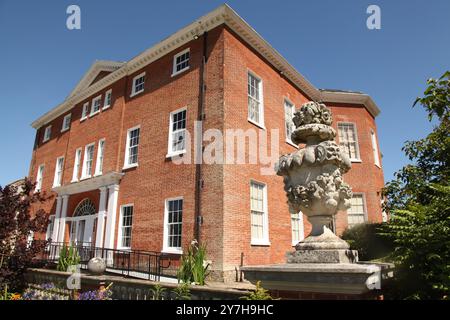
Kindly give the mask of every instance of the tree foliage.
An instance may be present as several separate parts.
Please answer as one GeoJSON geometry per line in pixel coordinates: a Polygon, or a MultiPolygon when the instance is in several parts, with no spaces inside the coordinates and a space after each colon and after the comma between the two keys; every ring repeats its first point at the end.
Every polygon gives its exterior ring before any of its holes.
{"type": "Polygon", "coordinates": [[[45,232],[48,222],[47,214],[41,209],[32,215],[30,210],[33,203],[42,202],[46,200],[45,196],[33,192],[34,188],[34,184],[26,178],[22,186],[8,185],[4,187],[0,187],[0,288],[7,286],[13,290],[20,290],[23,283],[23,275],[25,271],[31,264],[33,259],[37,253],[42,252],[45,242],[34,241],[30,243],[27,241],[30,234],[45,232]]]}
{"type": "Polygon", "coordinates": [[[424,93],[424,97],[417,98],[414,106],[418,103],[423,106],[428,113],[429,120],[437,119],[438,123],[427,137],[417,141],[408,141],[402,149],[412,162],[404,167],[395,174],[395,179],[387,184],[384,190],[387,200],[387,208],[391,213],[391,221],[387,224],[383,234],[394,242],[395,246],[392,258],[396,265],[395,277],[389,295],[393,298],[439,299],[448,298],[450,277],[450,189],[449,185],[450,137],[450,72],[446,72],[440,79],[428,79],[428,86],[424,93]]]}

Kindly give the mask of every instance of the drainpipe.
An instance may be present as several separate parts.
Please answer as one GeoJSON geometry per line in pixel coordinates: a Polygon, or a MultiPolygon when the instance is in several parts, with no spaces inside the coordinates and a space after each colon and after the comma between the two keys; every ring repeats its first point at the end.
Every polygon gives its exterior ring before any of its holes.
{"type": "MultiPolygon", "coordinates": [[[[201,149],[196,151],[201,153],[201,161],[196,161],[195,174],[195,211],[194,232],[194,236],[196,240],[200,243],[200,228],[202,224],[203,220],[201,213],[201,191],[203,187],[202,172],[202,167],[201,163],[202,161],[203,145],[201,145],[201,149]]],[[[204,112],[205,94],[205,69],[207,61],[207,34],[206,30],[203,34],[203,48],[202,61],[200,66],[199,87],[199,96],[197,117],[197,121],[203,121],[205,118],[204,112]]],[[[203,126],[200,132],[196,133],[201,135],[201,139],[203,136],[203,126]]]]}

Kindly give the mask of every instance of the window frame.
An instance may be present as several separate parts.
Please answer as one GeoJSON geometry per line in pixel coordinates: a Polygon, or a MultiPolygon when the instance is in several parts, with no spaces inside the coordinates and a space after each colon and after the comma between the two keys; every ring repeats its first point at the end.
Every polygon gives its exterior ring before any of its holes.
{"type": "Polygon", "coordinates": [[[250,182],[249,194],[250,206],[250,236],[251,240],[250,242],[251,246],[270,246],[269,228],[268,207],[268,197],[267,184],[256,180],[251,179],[250,182]],[[254,238],[252,234],[251,226],[252,212],[251,201],[251,196],[252,184],[263,185],[263,220],[262,218],[263,226],[262,224],[263,230],[263,238],[254,238]]]}
{"type": "MultiPolygon", "coordinates": [[[[45,240],[51,239],[55,225],[55,214],[52,214],[51,216],[50,214],[48,219],[49,221],[46,232],[46,238],[45,240]]],[[[56,242],[54,241],[53,241],[51,242],[56,242]]]]}
{"type": "Polygon", "coordinates": [[[133,97],[145,91],[146,71],[143,72],[139,74],[134,77],[133,76],[132,85],[132,91],[130,95],[130,97],[133,97]],[[144,77],[143,86],[142,90],[136,91],[136,81],[142,77],[144,77]]]}
{"type": "Polygon", "coordinates": [[[42,164],[38,166],[37,174],[36,177],[36,181],[35,192],[39,192],[42,190],[43,176],[45,168],[45,164],[42,164]]]}
{"type": "Polygon", "coordinates": [[[97,114],[101,112],[102,107],[101,106],[101,101],[102,95],[100,95],[92,99],[91,108],[90,112],[89,117],[92,117],[97,114]],[[98,110],[94,111],[94,106],[97,101],[99,102],[98,106],[98,110]]]}
{"type": "Polygon", "coordinates": [[[79,176],[81,164],[82,148],[77,148],[75,151],[74,167],[73,170],[72,178],[71,182],[78,182],[79,180],[79,176]]]}
{"type": "Polygon", "coordinates": [[[183,217],[185,206],[184,196],[178,196],[178,197],[174,197],[165,199],[164,214],[163,238],[163,245],[162,252],[165,253],[179,254],[183,254],[182,244],[183,234],[183,217]],[[182,219],[181,226],[182,226],[181,233],[181,247],[170,247],[168,246],[169,240],[168,242],[169,232],[168,228],[169,214],[169,202],[172,201],[176,201],[178,200],[182,200],[183,204],[183,208],[181,214],[181,221],[182,219]]]}
{"type": "Polygon", "coordinates": [[[357,158],[351,158],[349,157],[351,162],[355,162],[358,163],[362,162],[361,157],[359,142],[358,133],[356,123],[352,122],[343,121],[339,121],[336,125],[337,131],[337,135],[339,147],[341,142],[339,136],[339,125],[349,125],[353,126],[355,136],[355,140],[356,146],[355,150],[357,158]]]}
{"type": "Polygon", "coordinates": [[[117,249],[124,250],[131,250],[132,233],[133,229],[133,225],[134,207],[134,203],[128,203],[130,204],[125,204],[120,206],[119,219],[117,247],[117,249]],[[123,226],[124,228],[123,221],[123,209],[129,207],[133,208],[132,209],[131,220],[131,225],[126,228],[130,227],[129,228],[131,229],[130,236],[130,245],[129,247],[123,246],[123,226]]]}
{"type": "Polygon", "coordinates": [[[265,130],[264,105],[264,97],[263,82],[262,78],[255,73],[249,69],[247,69],[247,120],[258,127],[265,130]],[[254,99],[255,98],[251,97],[249,91],[248,93],[249,79],[249,75],[253,77],[259,81],[258,88],[260,96],[259,101],[259,119],[260,121],[258,122],[250,118],[250,114],[249,112],[250,110],[248,100],[250,98],[254,99]]]}
{"type": "Polygon", "coordinates": [[[44,136],[42,142],[44,143],[50,140],[51,138],[51,133],[52,125],[49,125],[45,127],[44,132],[44,136]]]}
{"type": "Polygon", "coordinates": [[[303,213],[300,211],[296,213],[294,212],[290,212],[291,228],[291,242],[292,246],[296,246],[299,242],[305,239],[304,228],[304,224],[303,213]],[[299,234],[299,238],[298,240],[294,240],[294,234],[293,215],[294,215],[297,214],[298,216],[298,224],[299,234]]]}
{"type": "Polygon", "coordinates": [[[184,149],[182,150],[176,151],[172,151],[172,136],[174,132],[173,129],[173,116],[178,113],[185,111],[186,111],[185,123],[185,127],[183,130],[187,132],[188,115],[188,111],[187,106],[180,108],[169,113],[169,124],[168,145],[167,153],[166,157],[168,158],[183,154],[187,152],[186,146],[187,148],[186,141],[186,134],[185,135],[185,142],[184,149]]]}
{"type": "Polygon", "coordinates": [[[89,115],[89,107],[90,103],[88,102],[86,102],[83,104],[81,118],[80,117],[80,122],[81,122],[87,119],[89,115]]]}
{"type": "Polygon", "coordinates": [[[106,138],[103,138],[99,140],[98,144],[96,160],[95,171],[94,176],[99,176],[103,174],[103,169],[104,151],[106,138]]]}
{"type": "Polygon", "coordinates": [[[372,129],[370,129],[371,141],[372,150],[373,150],[374,163],[377,167],[381,168],[381,164],[379,151],[378,144],[378,140],[374,130],[372,129]]]}
{"type": "Polygon", "coordinates": [[[61,132],[63,132],[68,131],[71,127],[71,118],[72,114],[70,113],[68,114],[66,114],[63,119],[62,127],[61,132]],[[69,120],[68,119],[68,124],[66,127],[66,121],[67,117],[69,120]]]}
{"type": "MultiPolygon", "coordinates": [[[[363,205],[363,222],[360,223],[364,223],[368,221],[367,205],[365,193],[361,192],[353,192],[352,199],[355,195],[357,196],[361,196],[363,205]]],[[[347,215],[347,227],[350,228],[354,226],[354,224],[350,225],[349,222],[349,209],[346,211],[347,215]]]]}
{"type": "MultiPolygon", "coordinates": [[[[283,104],[285,123],[285,130],[284,130],[286,138],[285,141],[288,144],[298,149],[298,145],[295,144],[292,140],[290,136],[288,136],[287,131],[287,127],[286,127],[288,119],[286,117],[286,105],[287,103],[291,105],[292,112],[292,116],[294,115],[295,109],[295,104],[289,99],[285,97],[283,100],[283,104]]],[[[292,133],[295,129],[295,126],[291,118],[292,128],[292,133]]]]}
{"type": "Polygon", "coordinates": [[[108,109],[111,106],[112,102],[112,89],[110,89],[105,92],[105,96],[103,104],[102,110],[108,109]],[[106,104],[108,100],[108,95],[109,97],[109,104],[106,104]]]}
{"type": "Polygon", "coordinates": [[[54,179],[53,184],[53,188],[62,186],[63,179],[64,165],[64,156],[59,156],[61,157],[57,157],[56,161],[54,179]],[[61,158],[62,160],[61,168],[59,168],[59,164],[61,158]],[[59,171],[61,173],[59,177],[58,176],[59,171]],[[57,182],[57,177],[59,178],[58,180],[57,182]]]}
{"type": "Polygon", "coordinates": [[[173,56],[173,63],[172,74],[171,76],[173,77],[186,71],[190,69],[190,63],[191,59],[190,48],[187,48],[179,52],[173,56]],[[177,67],[176,59],[186,53],[189,52],[188,65],[188,66],[184,68],[177,71],[176,69],[177,67]]]}
{"type": "Polygon", "coordinates": [[[95,142],[88,144],[85,147],[84,155],[83,160],[82,171],[80,180],[84,180],[92,177],[92,171],[94,162],[95,146],[95,142]],[[88,152],[88,148],[92,146],[94,148],[92,156],[92,160],[91,171],[90,175],[86,175],[87,163],[88,157],[87,159],[88,152]]]}
{"type": "Polygon", "coordinates": [[[141,138],[141,125],[137,125],[127,130],[126,139],[125,150],[124,165],[122,170],[130,169],[131,168],[138,167],[139,159],[139,146],[141,138]],[[130,165],[128,160],[130,155],[129,153],[130,143],[130,133],[138,128],[139,130],[139,141],[137,145],[138,153],[137,162],[132,164],[131,163],[130,165]]]}

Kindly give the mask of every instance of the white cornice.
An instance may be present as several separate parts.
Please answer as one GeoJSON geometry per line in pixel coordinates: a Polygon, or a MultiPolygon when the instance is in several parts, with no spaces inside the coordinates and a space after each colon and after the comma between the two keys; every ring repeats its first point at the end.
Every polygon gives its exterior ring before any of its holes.
{"type": "Polygon", "coordinates": [[[110,173],[80,181],[80,182],[71,183],[63,186],[53,188],[52,191],[56,192],[59,195],[68,195],[80,193],[98,189],[102,187],[113,185],[117,185],[120,181],[124,174],[117,172],[110,172],[110,173]]]}
{"type": "Polygon", "coordinates": [[[323,90],[320,93],[320,101],[327,103],[327,102],[334,103],[343,103],[364,105],[374,118],[380,113],[380,109],[378,107],[374,102],[369,95],[361,93],[349,92],[339,92],[323,90]]]}
{"type": "MultiPolygon", "coordinates": [[[[86,83],[90,84],[89,80],[93,80],[95,76],[84,77],[64,102],[51,110],[33,122],[31,126],[37,129],[71,109],[74,105],[78,103],[122,78],[133,73],[170,52],[193,40],[194,36],[203,34],[201,33],[211,30],[220,25],[225,24],[237,34],[276,68],[288,79],[307,95],[309,99],[318,101],[325,97],[330,98],[335,96],[326,94],[317,89],[291,65],[265,40],[246,22],[232,9],[228,5],[224,4],[165,39],[140,54],[126,63],[124,63],[117,69],[90,86],[86,86],[86,83]]],[[[366,106],[371,113],[375,116],[379,113],[373,111],[379,111],[375,104],[369,96],[364,94],[358,99],[352,98],[351,100],[364,101],[356,103],[361,103],[366,106]]],[[[339,101],[328,101],[331,102],[351,102],[349,101],[342,101],[348,96],[342,95],[338,95],[339,101]]],[[[352,95],[360,95],[356,93],[352,95]]]]}

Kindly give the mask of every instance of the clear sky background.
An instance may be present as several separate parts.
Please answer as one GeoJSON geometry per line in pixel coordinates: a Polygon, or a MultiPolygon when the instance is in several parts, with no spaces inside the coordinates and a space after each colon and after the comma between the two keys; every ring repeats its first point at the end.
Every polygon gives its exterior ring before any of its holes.
{"type": "MultiPolygon", "coordinates": [[[[439,76],[450,69],[450,0],[416,1],[367,1],[363,0],[347,1],[302,1],[228,0],[228,4],[252,26],[300,72],[317,87],[362,91],[370,94],[381,110],[377,122],[386,182],[393,178],[393,173],[407,162],[401,150],[404,141],[423,138],[432,128],[420,106],[412,109],[413,100],[425,90],[427,78],[439,76]],[[381,30],[368,30],[366,26],[366,9],[371,3],[381,6],[381,30]]],[[[126,61],[222,4],[222,1],[209,0],[159,1],[129,0],[125,1],[87,0],[58,1],[42,0],[38,1],[0,0],[0,126],[2,134],[0,141],[0,186],[25,176],[28,172],[35,135],[31,122],[63,101],[96,59],[126,61]],[[66,9],[71,3],[81,6],[82,29],[70,31],[66,27],[66,9]]]]}

